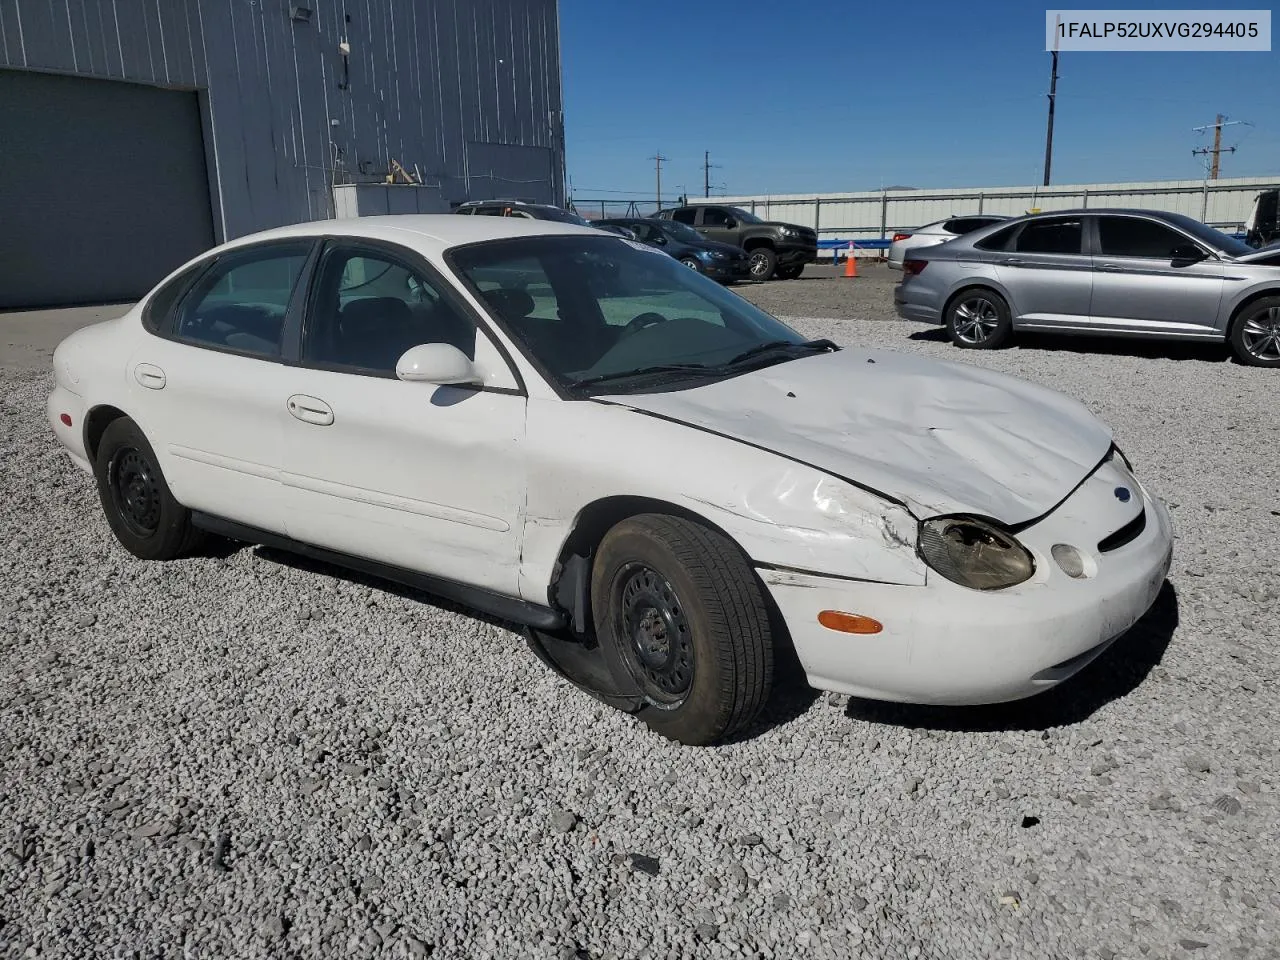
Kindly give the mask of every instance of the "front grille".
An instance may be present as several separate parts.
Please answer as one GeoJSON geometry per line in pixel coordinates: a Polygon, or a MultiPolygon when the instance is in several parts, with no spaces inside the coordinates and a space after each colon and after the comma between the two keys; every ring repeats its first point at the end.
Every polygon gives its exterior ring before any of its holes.
{"type": "Polygon", "coordinates": [[[1100,553],[1112,552],[1130,543],[1139,537],[1144,530],[1147,522],[1145,507],[1142,512],[1131,521],[1099,542],[1098,549],[1100,553]]]}

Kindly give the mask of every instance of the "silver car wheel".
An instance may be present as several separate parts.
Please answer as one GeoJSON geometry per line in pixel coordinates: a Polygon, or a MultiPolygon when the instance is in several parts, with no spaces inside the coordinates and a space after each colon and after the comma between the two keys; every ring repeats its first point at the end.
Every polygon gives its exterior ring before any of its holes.
{"type": "Polygon", "coordinates": [[[1257,358],[1269,362],[1280,361],[1280,307],[1271,307],[1264,313],[1259,313],[1245,322],[1242,332],[1243,344],[1248,353],[1257,358]]]}
{"type": "Polygon", "coordinates": [[[959,304],[955,309],[955,331],[957,338],[971,345],[984,343],[996,330],[1000,322],[999,313],[994,303],[985,297],[970,297],[959,304]]]}

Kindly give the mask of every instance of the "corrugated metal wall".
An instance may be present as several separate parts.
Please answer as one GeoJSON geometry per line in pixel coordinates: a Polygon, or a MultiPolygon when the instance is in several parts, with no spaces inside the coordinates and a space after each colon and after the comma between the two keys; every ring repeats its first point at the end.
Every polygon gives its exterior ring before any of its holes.
{"type": "MultiPolygon", "coordinates": [[[[199,90],[204,116],[206,149],[214,181],[213,206],[219,237],[231,238],[266,227],[334,215],[332,183],[381,179],[392,157],[439,191],[445,203],[506,193],[563,203],[563,130],[557,0],[298,0],[32,0],[0,0],[0,66],[74,74],[199,90]],[[292,6],[313,8],[308,20],[291,19],[292,6]],[[343,40],[351,46],[347,59],[338,50],[343,40]]],[[[57,158],[72,169],[93,157],[57,158]]]]}
{"type": "Polygon", "coordinates": [[[1181,213],[1230,231],[1241,229],[1260,190],[1280,187],[1279,177],[1070,185],[1000,187],[769,196],[744,196],[715,198],[709,202],[733,204],[752,210],[762,217],[816,227],[823,238],[879,238],[953,216],[982,212],[1018,216],[1035,207],[1044,211],[1085,207],[1125,207],[1154,209],[1181,213]]]}

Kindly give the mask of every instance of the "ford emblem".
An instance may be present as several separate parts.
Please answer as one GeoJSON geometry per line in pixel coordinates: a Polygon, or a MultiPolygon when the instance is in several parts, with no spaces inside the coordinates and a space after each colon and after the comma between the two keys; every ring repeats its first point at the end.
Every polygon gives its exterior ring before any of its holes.
{"type": "Polygon", "coordinates": [[[1121,503],[1128,503],[1132,496],[1131,492],[1127,487],[1119,486],[1114,489],[1114,495],[1121,503]]]}

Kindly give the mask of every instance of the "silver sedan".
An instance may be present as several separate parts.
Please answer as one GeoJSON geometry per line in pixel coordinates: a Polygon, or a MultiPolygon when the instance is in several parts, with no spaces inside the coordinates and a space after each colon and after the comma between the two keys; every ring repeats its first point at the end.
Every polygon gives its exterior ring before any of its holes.
{"type": "Polygon", "coordinates": [[[1280,368],[1280,249],[1256,250],[1189,217],[1156,211],[1093,209],[1039,214],[997,224],[937,246],[907,252],[903,281],[895,289],[895,307],[904,319],[945,325],[952,342],[964,349],[994,349],[1004,344],[1015,331],[1030,330],[1073,334],[1132,336],[1228,342],[1243,364],[1280,368]]]}

